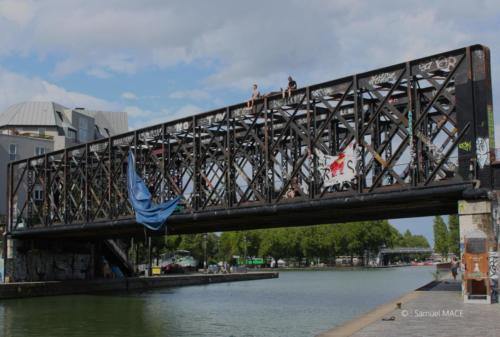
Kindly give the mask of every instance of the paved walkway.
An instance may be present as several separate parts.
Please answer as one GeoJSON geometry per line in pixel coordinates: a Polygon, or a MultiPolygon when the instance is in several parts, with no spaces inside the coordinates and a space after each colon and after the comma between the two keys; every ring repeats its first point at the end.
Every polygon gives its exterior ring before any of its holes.
{"type": "Polygon", "coordinates": [[[322,337],[337,337],[341,336],[364,337],[390,337],[411,336],[420,337],[424,336],[435,337],[500,337],[500,304],[487,305],[475,304],[464,304],[460,291],[460,283],[449,280],[442,282],[430,290],[413,292],[392,303],[382,306],[363,316],[335,329],[331,330],[320,335],[322,337]],[[401,309],[396,308],[397,301],[402,303],[401,309]],[[394,316],[394,320],[384,321],[390,318],[394,316]]]}

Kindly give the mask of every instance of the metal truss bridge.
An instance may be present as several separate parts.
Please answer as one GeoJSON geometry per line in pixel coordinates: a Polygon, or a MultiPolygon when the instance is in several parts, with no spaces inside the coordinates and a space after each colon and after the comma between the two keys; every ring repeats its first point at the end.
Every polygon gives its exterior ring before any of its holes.
{"type": "Polygon", "coordinates": [[[283,98],[281,93],[265,96],[248,109],[244,103],[149,127],[12,163],[8,167],[8,219],[7,234],[13,237],[116,236],[142,232],[127,198],[127,156],[130,149],[136,154],[138,171],[147,183],[156,202],[181,195],[182,207],[168,219],[168,233],[176,234],[330,223],[371,219],[422,216],[457,212],[457,200],[484,197],[500,184],[494,151],[494,130],[489,49],[479,44],[294,90],[291,96],[283,98]]]}
{"type": "Polygon", "coordinates": [[[385,255],[402,254],[431,254],[435,252],[432,248],[418,247],[399,247],[397,248],[383,248],[379,251],[379,255],[381,256],[385,255]]]}

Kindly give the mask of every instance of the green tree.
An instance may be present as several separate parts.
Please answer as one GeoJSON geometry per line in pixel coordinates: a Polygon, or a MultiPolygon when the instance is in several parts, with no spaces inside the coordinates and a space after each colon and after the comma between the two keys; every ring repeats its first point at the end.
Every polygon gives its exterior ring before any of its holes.
{"type": "Polygon", "coordinates": [[[442,217],[437,215],[434,220],[433,230],[434,232],[434,242],[435,240],[434,250],[440,254],[441,254],[444,260],[447,260],[449,249],[449,238],[448,229],[442,217]]]}
{"type": "Polygon", "coordinates": [[[353,264],[353,259],[355,255],[360,256],[364,255],[365,243],[365,232],[362,227],[362,223],[358,222],[354,222],[352,223],[348,223],[348,228],[344,227],[345,233],[347,240],[347,252],[351,259],[351,264],[353,264]]]}
{"type": "Polygon", "coordinates": [[[223,232],[220,237],[219,244],[218,259],[225,261],[229,261],[233,255],[240,255],[240,240],[240,236],[238,232],[223,232]]]}
{"type": "Polygon", "coordinates": [[[167,251],[173,251],[177,250],[182,240],[182,236],[180,235],[168,235],[164,237],[163,236],[164,244],[164,249],[167,251]]]}
{"type": "Polygon", "coordinates": [[[329,255],[324,252],[325,243],[323,239],[322,232],[323,226],[311,226],[303,229],[302,233],[302,237],[299,244],[304,257],[306,258],[308,262],[317,258],[329,255]]]}
{"type": "Polygon", "coordinates": [[[399,231],[395,228],[391,226],[389,230],[390,232],[389,236],[387,240],[387,247],[391,248],[394,247],[404,247],[404,241],[403,237],[399,231]]]}
{"type": "Polygon", "coordinates": [[[374,253],[378,253],[379,249],[383,246],[391,246],[391,237],[392,233],[391,229],[392,227],[387,220],[376,220],[378,221],[363,222],[362,225],[363,229],[366,233],[365,249],[370,252],[374,253]]]}
{"type": "Polygon", "coordinates": [[[271,256],[277,261],[280,259],[294,257],[300,260],[302,256],[300,249],[299,230],[295,228],[278,228],[262,231],[261,234],[261,240],[259,250],[259,255],[266,257],[271,256]]]}
{"type": "MultiPolygon", "coordinates": [[[[403,235],[386,220],[370,221],[288,228],[279,228],[248,231],[239,231],[225,232],[218,236],[214,234],[208,234],[207,247],[208,260],[212,259],[230,261],[233,256],[249,256],[272,257],[276,260],[283,259],[295,259],[300,264],[304,257],[309,261],[316,260],[333,264],[338,255],[359,256],[365,256],[364,252],[369,252],[373,255],[377,254],[381,247],[428,247],[429,245],[424,236],[411,234],[408,230],[403,235]]],[[[185,249],[191,251],[193,256],[202,262],[204,257],[204,235],[199,233],[194,235],[170,236],[162,239],[163,250],[185,249]]]]}
{"type": "Polygon", "coordinates": [[[233,256],[239,256],[243,257],[246,253],[247,256],[257,256],[259,251],[260,244],[262,232],[258,230],[254,230],[250,231],[242,231],[226,232],[222,233],[220,240],[218,256],[221,260],[229,261],[233,256]]]}
{"type": "Polygon", "coordinates": [[[404,247],[413,247],[412,240],[413,242],[413,235],[410,230],[407,229],[404,233],[403,236],[402,241],[402,245],[403,243],[404,247]]]}
{"type": "Polygon", "coordinates": [[[339,233],[335,229],[335,225],[324,225],[325,233],[324,233],[321,241],[322,243],[322,249],[325,253],[324,257],[330,265],[334,265],[337,256],[339,251],[340,241],[339,233]]]}
{"type": "Polygon", "coordinates": [[[401,239],[399,242],[399,247],[421,247],[426,248],[430,247],[430,245],[428,241],[424,236],[420,235],[413,235],[410,230],[406,230],[401,239]]]}
{"type": "Polygon", "coordinates": [[[449,251],[453,253],[458,256],[460,256],[460,243],[459,224],[459,220],[458,215],[450,215],[448,219],[449,236],[448,241],[449,239],[449,251]]]}
{"type": "Polygon", "coordinates": [[[412,237],[412,241],[413,247],[417,247],[430,248],[430,245],[427,239],[422,235],[413,235],[412,237]]]}

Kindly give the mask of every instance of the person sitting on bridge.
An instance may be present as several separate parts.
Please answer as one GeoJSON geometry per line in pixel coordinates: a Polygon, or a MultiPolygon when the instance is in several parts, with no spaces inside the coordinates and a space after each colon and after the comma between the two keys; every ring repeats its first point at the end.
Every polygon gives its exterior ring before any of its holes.
{"type": "Polygon", "coordinates": [[[298,197],[301,196],[301,191],[300,184],[297,176],[292,179],[292,184],[291,184],[293,191],[293,193],[294,197],[298,197]]]}
{"type": "MultiPolygon", "coordinates": [[[[295,80],[290,76],[288,78],[288,86],[286,90],[288,93],[288,99],[289,97],[290,99],[292,90],[296,90],[297,88],[297,84],[295,80]]],[[[285,98],[286,92],[282,90],[282,97],[285,98]]]]}
{"type": "Polygon", "coordinates": [[[297,176],[292,179],[292,181],[286,194],[286,198],[293,198],[301,196],[301,191],[297,176]]]}
{"type": "Polygon", "coordinates": [[[247,108],[249,108],[253,107],[254,103],[254,101],[260,97],[260,91],[259,93],[257,84],[254,84],[253,86],[252,95],[250,99],[247,103],[247,108]]]}

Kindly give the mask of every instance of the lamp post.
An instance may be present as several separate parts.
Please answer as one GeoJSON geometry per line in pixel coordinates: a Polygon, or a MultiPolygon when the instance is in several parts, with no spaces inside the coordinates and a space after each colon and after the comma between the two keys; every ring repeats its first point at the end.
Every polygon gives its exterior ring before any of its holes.
{"type": "Polygon", "coordinates": [[[207,233],[204,233],[203,250],[204,248],[204,272],[207,273],[207,265],[208,267],[207,260],[207,233]]]}
{"type": "Polygon", "coordinates": [[[245,233],[244,238],[244,264],[246,270],[247,267],[247,238],[245,233]]]}

